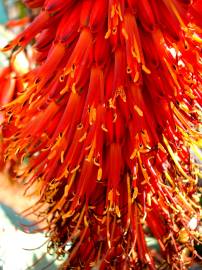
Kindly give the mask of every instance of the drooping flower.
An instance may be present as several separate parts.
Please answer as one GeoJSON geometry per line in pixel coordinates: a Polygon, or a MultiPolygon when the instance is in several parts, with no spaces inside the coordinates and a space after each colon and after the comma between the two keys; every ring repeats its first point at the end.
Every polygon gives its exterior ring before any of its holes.
{"type": "MultiPolygon", "coordinates": [[[[28,70],[27,65],[28,65],[27,60],[24,54],[20,54],[13,62],[0,68],[0,87],[1,85],[0,94],[0,105],[2,106],[7,104],[17,97],[24,89],[23,81],[21,80],[20,76],[28,70]]],[[[16,162],[13,161],[7,165],[4,159],[4,151],[7,147],[7,143],[6,141],[2,142],[2,131],[0,128],[0,171],[5,170],[3,169],[10,170],[10,174],[14,168],[12,168],[11,163],[14,165],[16,162]]],[[[4,123],[3,122],[3,114],[4,113],[0,112],[0,124],[4,123]]]]}
{"type": "Polygon", "coordinates": [[[28,158],[29,162],[25,171],[20,177],[26,182],[27,188],[33,185],[40,191],[40,198],[33,211],[41,210],[42,220],[47,219],[48,224],[47,229],[50,241],[49,247],[58,255],[70,253],[63,269],[89,269],[94,266],[104,269],[156,269],[158,265],[147,246],[145,238],[145,223],[158,241],[165,262],[161,269],[187,269],[182,257],[185,248],[190,250],[192,256],[197,256],[193,246],[198,239],[197,224],[193,229],[189,224],[193,218],[198,224],[200,217],[200,208],[196,200],[198,165],[191,161],[190,148],[197,152],[196,145],[200,143],[202,69],[201,46],[202,42],[201,1],[169,0],[78,0],[26,0],[25,3],[31,8],[41,8],[40,13],[28,27],[3,49],[14,49],[15,54],[22,50],[34,39],[35,58],[38,65],[23,77],[28,87],[19,97],[5,107],[4,137],[10,142],[7,151],[8,158],[17,157],[21,160],[28,158]]]}

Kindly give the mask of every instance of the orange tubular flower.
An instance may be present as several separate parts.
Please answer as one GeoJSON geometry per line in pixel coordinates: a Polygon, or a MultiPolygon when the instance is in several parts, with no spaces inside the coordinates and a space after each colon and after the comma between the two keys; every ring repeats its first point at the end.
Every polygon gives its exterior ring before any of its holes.
{"type": "Polygon", "coordinates": [[[198,167],[193,162],[189,151],[191,147],[197,151],[196,144],[200,142],[201,136],[198,132],[201,120],[202,86],[202,60],[201,55],[202,45],[202,5],[200,0],[64,0],[26,0],[25,3],[32,8],[41,7],[41,11],[32,23],[8,45],[3,50],[22,50],[33,38],[37,66],[23,77],[28,87],[19,97],[5,107],[5,121],[3,127],[4,136],[9,142],[7,153],[8,158],[30,159],[24,172],[20,177],[27,180],[27,188],[34,184],[40,191],[40,198],[37,205],[31,210],[43,209],[43,219],[47,219],[50,242],[49,246],[58,256],[69,253],[63,269],[90,269],[95,266],[101,269],[156,269],[160,266],[146,244],[144,223],[158,241],[162,255],[165,260],[161,269],[187,269],[183,257],[184,249],[189,249],[192,256],[196,256],[193,245],[198,240],[197,223],[194,227],[190,221],[200,222],[200,208],[196,201],[197,179],[198,167]]]}
{"type": "MultiPolygon", "coordinates": [[[[11,65],[7,67],[0,68],[0,83],[1,87],[0,96],[0,104],[1,106],[6,104],[10,102],[17,97],[18,94],[23,91],[23,84],[20,78],[18,78],[19,73],[19,69],[18,71],[15,66],[17,62],[13,64],[15,65],[11,65]]],[[[0,129],[0,168],[1,172],[6,166],[9,170],[11,174],[13,169],[11,165],[12,164],[5,166],[6,165],[4,157],[4,152],[6,148],[7,142],[2,140],[2,129],[0,129]]],[[[0,116],[0,124],[2,124],[3,120],[3,115],[1,111],[0,116]]],[[[10,163],[14,163],[13,161],[10,163]]],[[[20,68],[19,66],[18,69],[20,68]]]]}
{"type": "MultiPolygon", "coordinates": [[[[15,81],[11,76],[11,71],[10,67],[6,67],[1,69],[0,70],[0,83],[1,87],[0,98],[0,105],[3,105],[7,103],[12,100],[13,97],[15,92],[15,81]]],[[[5,146],[2,143],[2,135],[0,130],[0,137],[1,135],[0,142],[0,170],[2,170],[3,169],[5,165],[4,156],[4,150],[5,146]]],[[[0,115],[0,122],[2,125],[3,117],[2,112],[0,115]]]]}

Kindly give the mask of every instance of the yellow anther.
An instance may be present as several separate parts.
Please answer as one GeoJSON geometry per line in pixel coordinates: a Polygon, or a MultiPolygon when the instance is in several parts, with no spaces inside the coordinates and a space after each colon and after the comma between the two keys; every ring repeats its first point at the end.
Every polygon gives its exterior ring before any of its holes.
{"type": "Polygon", "coordinates": [[[64,161],[64,152],[66,151],[62,150],[61,154],[61,158],[59,159],[61,159],[61,163],[65,162],[64,161]]]}
{"type": "Polygon", "coordinates": [[[101,166],[98,170],[97,176],[97,180],[100,181],[102,178],[102,169],[101,166]]]}
{"type": "Polygon", "coordinates": [[[147,74],[151,74],[151,72],[143,63],[142,68],[142,70],[147,74]]]}
{"type": "Polygon", "coordinates": [[[138,195],[138,189],[136,186],[133,191],[132,202],[133,204],[138,195]]]}
{"type": "Polygon", "coordinates": [[[134,105],[134,108],[136,112],[137,112],[140,117],[143,117],[143,111],[140,109],[141,108],[136,105],[134,105]]]}
{"type": "Polygon", "coordinates": [[[87,133],[85,132],[81,138],[79,139],[79,143],[83,142],[86,138],[87,137],[87,133]]]}
{"type": "Polygon", "coordinates": [[[128,34],[125,28],[122,28],[122,33],[126,40],[128,40],[129,36],[128,38],[128,34]]]}

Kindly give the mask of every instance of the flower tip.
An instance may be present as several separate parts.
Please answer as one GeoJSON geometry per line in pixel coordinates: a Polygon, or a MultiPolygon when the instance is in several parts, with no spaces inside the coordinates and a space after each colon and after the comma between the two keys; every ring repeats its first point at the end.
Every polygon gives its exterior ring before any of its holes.
{"type": "Polygon", "coordinates": [[[12,47],[10,43],[7,44],[7,45],[2,48],[0,48],[0,52],[5,52],[11,49],[12,47]]]}
{"type": "Polygon", "coordinates": [[[37,76],[34,82],[35,86],[36,85],[40,82],[40,78],[38,77],[37,76]]]}

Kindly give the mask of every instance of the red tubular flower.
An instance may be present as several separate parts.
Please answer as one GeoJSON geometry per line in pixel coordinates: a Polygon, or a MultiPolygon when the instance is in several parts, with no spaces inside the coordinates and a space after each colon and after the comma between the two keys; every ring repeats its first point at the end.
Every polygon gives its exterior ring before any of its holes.
{"type": "MultiPolygon", "coordinates": [[[[0,83],[1,87],[0,98],[0,104],[3,105],[7,103],[11,100],[12,100],[15,90],[15,81],[11,76],[11,71],[9,67],[7,67],[0,70],[0,83]]],[[[4,150],[5,146],[2,143],[2,136],[1,134],[0,147],[0,167],[1,171],[3,169],[5,165],[4,156],[4,150]]],[[[0,122],[1,124],[3,120],[3,116],[1,113],[0,115],[0,122]]]]}
{"type": "Polygon", "coordinates": [[[37,66],[23,77],[28,87],[22,94],[5,108],[4,136],[10,141],[7,151],[8,158],[30,158],[22,178],[27,180],[27,189],[35,183],[40,190],[40,199],[33,211],[42,207],[44,218],[48,217],[49,246],[58,255],[70,253],[63,269],[77,268],[89,269],[94,266],[105,269],[155,269],[159,266],[146,244],[144,224],[146,224],[158,241],[164,261],[164,269],[187,269],[182,257],[184,249],[188,247],[194,257],[196,254],[192,245],[198,236],[196,226],[190,229],[190,220],[194,219],[199,221],[200,208],[195,199],[195,193],[197,189],[197,166],[191,160],[189,149],[200,142],[201,136],[198,130],[200,126],[202,97],[201,93],[202,81],[201,51],[202,37],[201,22],[202,8],[200,1],[164,0],[97,0],[64,1],[60,0],[32,1],[24,1],[30,8],[41,7],[41,11],[34,21],[4,49],[23,48],[34,38],[37,66]],[[69,242],[71,247],[66,251],[69,242]]]}
{"type": "MultiPolygon", "coordinates": [[[[18,94],[23,91],[23,84],[21,80],[18,76],[20,74],[22,66],[15,67],[20,63],[18,61],[14,61],[13,65],[8,66],[0,69],[0,83],[1,87],[0,98],[0,105],[2,106],[7,104],[17,97],[18,94]]],[[[0,170],[1,170],[5,169],[6,161],[5,163],[4,155],[5,150],[7,147],[7,143],[6,141],[2,142],[2,129],[0,129],[0,170]]],[[[11,166],[7,164],[6,168],[10,170],[10,174],[14,168],[11,166]]],[[[3,121],[3,114],[1,111],[0,116],[0,122],[2,125],[3,121]]],[[[14,165],[15,162],[10,162],[14,165]]]]}

